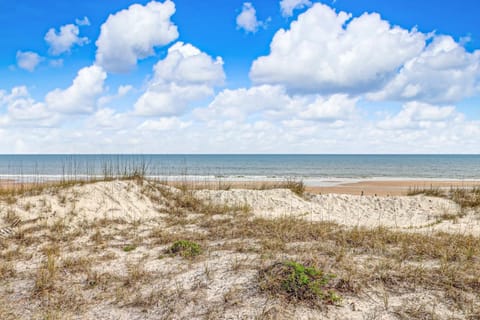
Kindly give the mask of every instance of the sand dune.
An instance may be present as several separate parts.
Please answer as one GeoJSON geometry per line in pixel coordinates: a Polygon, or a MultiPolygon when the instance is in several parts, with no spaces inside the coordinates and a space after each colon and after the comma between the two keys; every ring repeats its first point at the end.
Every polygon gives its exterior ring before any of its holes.
{"type": "Polygon", "coordinates": [[[479,285],[475,277],[479,277],[478,238],[464,235],[480,235],[479,213],[461,211],[456,203],[445,199],[422,196],[403,196],[385,197],[332,194],[307,194],[301,197],[286,189],[258,190],[239,189],[225,190],[182,190],[154,182],[129,180],[92,183],[63,188],[48,188],[35,195],[0,197],[0,319],[35,319],[54,318],[89,319],[391,319],[422,318],[426,313],[437,319],[475,318],[480,315],[480,300],[474,295],[479,285]],[[343,299],[338,304],[317,306],[307,303],[290,303],[280,296],[272,296],[259,287],[259,272],[268,266],[287,260],[295,260],[314,264],[335,275],[334,288],[343,299]],[[199,255],[191,258],[168,253],[173,243],[185,239],[198,242],[202,249],[199,255]],[[459,302],[452,303],[450,290],[454,290],[459,302]]]}

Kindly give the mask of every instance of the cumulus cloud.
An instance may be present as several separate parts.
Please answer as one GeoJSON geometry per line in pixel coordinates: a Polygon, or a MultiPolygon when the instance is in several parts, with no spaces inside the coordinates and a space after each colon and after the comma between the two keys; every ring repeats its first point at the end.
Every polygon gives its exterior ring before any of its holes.
{"type": "Polygon", "coordinates": [[[176,117],[163,117],[158,120],[154,120],[150,119],[145,121],[138,126],[138,129],[142,131],[144,130],[151,131],[169,131],[179,129],[184,129],[188,127],[193,123],[189,122],[185,122],[176,117]]]}
{"type": "MultiPolygon", "coordinates": [[[[480,50],[469,52],[465,49],[463,41],[457,42],[450,36],[421,33],[416,30],[406,30],[390,24],[375,13],[366,13],[358,17],[352,17],[349,13],[339,12],[321,3],[316,3],[291,24],[289,30],[279,29],[270,43],[270,54],[256,59],[251,66],[250,77],[257,84],[285,85],[289,92],[303,93],[365,95],[369,100],[417,101],[435,104],[455,103],[466,97],[480,93],[480,50]]],[[[298,2],[290,1],[291,5],[298,2]]]]}
{"type": "Polygon", "coordinates": [[[356,111],[356,107],[357,98],[350,98],[346,95],[340,94],[325,97],[317,95],[298,95],[290,96],[282,86],[261,85],[250,88],[241,88],[233,90],[229,89],[224,90],[217,95],[207,108],[199,108],[194,111],[194,115],[198,118],[205,121],[222,118],[233,119],[243,121],[249,117],[262,117],[273,120],[292,119],[302,119],[316,121],[332,122],[338,120],[351,118],[356,111]]]}
{"type": "Polygon", "coordinates": [[[19,86],[11,89],[9,93],[4,91],[0,91],[0,107],[5,106],[7,112],[0,116],[0,124],[5,127],[40,127],[51,126],[57,123],[59,117],[48,110],[44,103],[35,101],[31,96],[26,86],[19,86]]]}
{"type": "Polygon", "coordinates": [[[249,115],[259,112],[277,110],[279,111],[288,109],[291,103],[291,99],[286,93],[283,87],[279,86],[262,85],[250,88],[226,89],[216,95],[216,96],[207,108],[200,108],[195,110],[194,114],[199,118],[206,121],[210,119],[219,118],[229,118],[243,121],[249,115]]]}
{"type": "Polygon", "coordinates": [[[98,104],[99,106],[103,106],[107,104],[116,99],[119,99],[123,97],[133,90],[133,86],[131,85],[120,85],[117,90],[116,94],[110,95],[105,95],[98,99],[98,104]]]}
{"type": "Polygon", "coordinates": [[[223,67],[223,60],[219,57],[214,59],[190,44],[186,44],[178,42],[169,48],[168,53],[165,59],[159,61],[154,67],[154,75],[145,92],[138,100],[135,105],[135,110],[138,115],[158,115],[169,116],[178,114],[184,111],[190,102],[205,98],[213,94],[213,86],[222,84],[225,78],[223,67]]]}
{"type": "Polygon", "coordinates": [[[250,2],[244,2],[242,8],[242,10],[236,19],[237,29],[243,29],[247,32],[255,33],[262,24],[264,23],[258,20],[256,14],[256,10],[250,2]]]}
{"type": "MultiPolygon", "coordinates": [[[[82,46],[88,43],[89,41],[87,37],[79,37],[80,30],[78,26],[74,24],[66,24],[68,25],[61,26],[58,32],[53,28],[49,29],[44,38],[47,43],[50,47],[49,52],[53,55],[59,55],[66,52],[70,52],[71,48],[75,45],[82,46]]],[[[85,20],[77,21],[84,25],[89,19],[85,20]]]]}
{"type": "Polygon", "coordinates": [[[418,100],[433,103],[452,103],[460,100],[466,97],[480,92],[480,49],[471,53],[467,52],[463,46],[455,41],[449,36],[437,36],[432,41],[419,55],[407,61],[396,76],[380,91],[370,94],[368,97],[374,100],[418,100]]]}
{"type": "Polygon", "coordinates": [[[304,119],[323,121],[332,121],[350,118],[356,111],[356,104],[358,100],[357,98],[350,98],[344,94],[336,94],[326,98],[321,96],[316,98],[313,102],[307,105],[306,110],[300,113],[300,117],[304,119]]]}
{"type": "Polygon", "coordinates": [[[132,121],[131,116],[127,113],[120,113],[115,110],[111,108],[100,108],[88,119],[87,126],[96,128],[118,130],[125,130],[132,121]]]}
{"type": "Polygon", "coordinates": [[[382,129],[392,130],[405,129],[424,129],[429,128],[433,125],[444,127],[447,120],[455,119],[459,120],[463,117],[457,113],[454,106],[444,106],[442,107],[424,103],[414,102],[409,102],[404,105],[399,113],[394,116],[390,116],[378,123],[378,127],[382,129]]]}
{"type": "Polygon", "coordinates": [[[28,71],[33,72],[38,65],[43,59],[43,58],[36,53],[34,52],[28,51],[26,52],[18,51],[16,55],[18,68],[19,67],[28,71]]]}
{"type": "Polygon", "coordinates": [[[100,67],[96,65],[91,65],[93,66],[83,68],[79,71],[71,86],[66,89],[56,89],[48,93],[45,99],[49,109],[63,113],[88,113],[94,111],[99,96],[103,93],[104,87],[104,82],[107,76],[104,70],[100,67]]]}
{"type": "Polygon", "coordinates": [[[271,54],[259,58],[253,62],[250,73],[252,80],[257,83],[283,84],[290,90],[321,93],[354,93],[367,92],[375,88],[379,88],[396,73],[397,69],[410,59],[418,55],[424,47],[426,36],[414,30],[410,31],[391,25],[375,13],[367,14],[351,19],[351,15],[344,12],[337,13],[331,8],[325,5],[317,3],[307,11],[299,16],[297,20],[291,23],[289,30],[280,29],[275,35],[270,45],[271,54]]]}
{"type": "Polygon", "coordinates": [[[282,16],[287,17],[289,17],[293,15],[293,11],[297,9],[301,9],[305,7],[310,7],[313,3],[309,0],[281,0],[280,3],[280,7],[282,14],[282,16]]]}
{"type": "Polygon", "coordinates": [[[136,65],[137,61],[153,55],[155,47],[167,45],[178,37],[177,27],[171,22],[170,18],[175,12],[175,6],[172,1],[166,0],[164,3],[152,1],[144,6],[137,4],[133,4],[127,9],[118,12],[109,16],[107,20],[101,27],[101,33],[96,43],[97,47],[96,58],[96,62],[108,72],[127,72],[133,69],[136,65]]]}

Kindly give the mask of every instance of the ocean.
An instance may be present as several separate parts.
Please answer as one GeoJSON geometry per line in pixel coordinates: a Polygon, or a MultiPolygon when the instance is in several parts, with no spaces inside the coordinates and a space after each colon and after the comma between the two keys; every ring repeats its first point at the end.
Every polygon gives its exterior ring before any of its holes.
{"type": "Polygon", "coordinates": [[[378,179],[386,180],[393,179],[460,179],[464,180],[480,179],[480,155],[222,155],[217,155],[0,155],[0,179],[21,180],[50,180],[73,176],[79,178],[90,176],[101,176],[108,172],[118,174],[141,167],[146,169],[147,176],[167,179],[208,180],[283,180],[288,178],[301,179],[308,185],[327,185],[361,180],[378,179]]]}

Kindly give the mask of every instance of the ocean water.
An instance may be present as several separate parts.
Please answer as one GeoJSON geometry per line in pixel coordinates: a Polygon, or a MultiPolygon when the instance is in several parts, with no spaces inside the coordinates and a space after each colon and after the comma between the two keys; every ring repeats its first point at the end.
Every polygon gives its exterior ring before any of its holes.
{"type": "Polygon", "coordinates": [[[140,167],[146,168],[147,175],[169,179],[220,180],[282,180],[288,178],[302,179],[309,185],[326,185],[341,182],[374,179],[480,179],[480,155],[0,155],[0,178],[17,180],[56,179],[74,176],[80,178],[84,176],[102,175],[106,172],[117,174],[140,167]]]}

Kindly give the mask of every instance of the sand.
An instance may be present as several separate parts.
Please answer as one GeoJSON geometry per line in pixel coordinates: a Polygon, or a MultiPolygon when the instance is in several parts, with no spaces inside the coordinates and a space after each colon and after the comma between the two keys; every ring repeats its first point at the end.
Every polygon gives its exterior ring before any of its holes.
{"type": "Polygon", "coordinates": [[[447,189],[459,187],[460,188],[466,188],[480,185],[480,181],[476,180],[365,180],[353,183],[342,183],[337,185],[324,187],[320,186],[308,186],[307,191],[315,193],[326,193],[349,194],[359,195],[363,193],[365,195],[376,195],[380,196],[395,195],[406,195],[409,190],[417,188],[438,188],[447,189]]]}
{"type": "MultiPolygon", "coordinates": [[[[16,276],[10,276],[0,288],[0,314],[6,319],[29,318],[45,318],[45,309],[61,302],[70,318],[79,319],[248,319],[261,318],[282,319],[399,319],[398,313],[421,306],[441,319],[446,319],[453,315],[460,319],[465,316],[465,312],[451,306],[438,289],[417,288],[413,291],[402,289],[389,292],[387,309],[385,299],[385,288],[374,286],[364,288],[361,293],[346,294],[340,306],[316,309],[303,305],[288,305],[258,292],[257,281],[258,269],[276,259],[288,259],[297,246],[308,256],[310,243],[287,243],[290,254],[281,253],[277,256],[262,247],[269,246],[254,239],[211,240],[202,228],[204,223],[213,224],[224,219],[235,221],[235,216],[223,214],[204,217],[197,212],[172,213],[170,195],[181,194],[179,189],[145,181],[110,181],[93,183],[60,189],[46,189],[38,195],[20,197],[15,201],[0,201],[0,229],[9,227],[8,215],[13,213],[22,220],[19,227],[12,229],[12,237],[17,231],[22,237],[0,240],[2,257],[18,255],[13,263],[16,276]],[[61,287],[43,298],[31,294],[38,267],[45,263],[48,246],[60,245],[57,266],[56,286],[61,287]],[[194,232],[206,250],[198,260],[191,260],[165,255],[165,250],[172,240],[194,232]],[[85,272],[74,264],[66,267],[69,258],[93,259],[94,263],[85,272]],[[135,242],[138,246],[133,252],[127,252],[124,247],[135,242]],[[164,241],[162,233],[167,231],[172,239],[164,241]],[[80,316],[75,306],[82,304],[80,316]],[[13,306],[6,310],[1,306],[13,306]]],[[[229,190],[194,190],[188,194],[208,204],[250,207],[251,211],[248,219],[294,217],[305,220],[334,222],[346,228],[358,227],[373,228],[381,226],[391,230],[432,235],[439,231],[455,234],[480,234],[480,215],[473,211],[462,214],[458,205],[449,200],[421,195],[413,196],[384,196],[345,194],[306,194],[303,198],[286,189],[258,190],[233,189],[229,190]]],[[[382,264],[387,257],[363,254],[360,250],[345,260],[370,274],[369,268],[384,268],[382,264]]],[[[336,254],[319,251],[327,269],[334,264],[336,254]]],[[[436,269],[439,261],[421,262],[436,269]]],[[[327,245],[319,241],[316,246],[327,245]]],[[[406,262],[401,262],[401,266],[408,266],[406,262]]]]}
{"type": "Polygon", "coordinates": [[[427,197],[422,195],[412,196],[363,196],[344,194],[326,194],[320,195],[312,194],[306,199],[298,196],[289,190],[284,189],[264,190],[260,191],[254,190],[237,189],[228,191],[202,190],[196,192],[196,197],[215,204],[226,203],[230,205],[240,205],[245,204],[251,207],[254,214],[259,217],[274,218],[286,216],[291,216],[314,221],[328,221],[351,227],[386,227],[398,230],[411,230],[428,232],[435,231],[456,232],[474,234],[480,234],[480,220],[478,214],[471,212],[455,220],[442,218],[460,215],[460,209],[457,204],[449,200],[433,197],[427,197]]]}
{"type": "MultiPolygon", "coordinates": [[[[480,222],[477,215],[473,212],[454,220],[443,220],[443,216],[453,216],[460,213],[460,207],[450,200],[420,195],[414,196],[382,196],[342,194],[333,193],[325,194],[307,194],[307,197],[300,197],[287,189],[257,190],[242,189],[222,190],[207,190],[194,190],[194,196],[204,201],[219,205],[223,204],[240,206],[245,205],[249,206],[255,216],[270,218],[290,216],[316,221],[329,221],[348,226],[376,227],[383,226],[394,229],[427,231],[440,230],[449,232],[480,233],[480,222]]],[[[146,221],[164,216],[167,207],[160,202],[153,203],[142,191],[142,187],[131,181],[110,181],[77,186],[53,193],[46,192],[40,195],[22,197],[14,205],[0,204],[0,212],[14,211],[22,221],[39,220],[49,223],[64,218],[67,223],[89,222],[101,219],[121,219],[127,221],[146,221]]],[[[180,192],[172,187],[167,187],[175,192],[180,192]]]]}

